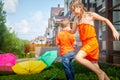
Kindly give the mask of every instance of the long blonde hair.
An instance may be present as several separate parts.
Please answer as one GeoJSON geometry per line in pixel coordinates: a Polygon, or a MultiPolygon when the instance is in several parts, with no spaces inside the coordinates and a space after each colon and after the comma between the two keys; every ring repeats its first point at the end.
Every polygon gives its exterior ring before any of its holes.
{"type": "Polygon", "coordinates": [[[73,10],[74,12],[76,7],[80,7],[81,9],[81,14],[79,14],[80,19],[86,11],[87,12],[88,12],[86,8],[84,6],[80,1],[81,0],[72,0],[70,3],[69,7],[71,12],[72,12],[73,10]]]}

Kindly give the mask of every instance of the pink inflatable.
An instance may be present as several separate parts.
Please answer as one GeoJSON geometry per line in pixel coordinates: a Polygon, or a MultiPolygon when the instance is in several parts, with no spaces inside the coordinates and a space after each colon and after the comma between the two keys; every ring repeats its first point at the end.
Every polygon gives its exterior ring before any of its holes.
{"type": "Polygon", "coordinates": [[[17,57],[12,53],[8,53],[4,54],[0,54],[0,71],[12,71],[11,67],[16,64],[17,57]]]}

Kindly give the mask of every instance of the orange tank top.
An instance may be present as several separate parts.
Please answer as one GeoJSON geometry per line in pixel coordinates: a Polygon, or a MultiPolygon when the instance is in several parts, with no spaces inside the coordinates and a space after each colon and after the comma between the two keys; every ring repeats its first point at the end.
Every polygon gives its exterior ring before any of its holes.
{"type": "Polygon", "coordinates": [[[95,29],[93,25],[87,24],[81,23],[83,24],[78,25],[78,30],[80,38],[81,41],[94,37],[96,37],[96,34],[95,29]]]}

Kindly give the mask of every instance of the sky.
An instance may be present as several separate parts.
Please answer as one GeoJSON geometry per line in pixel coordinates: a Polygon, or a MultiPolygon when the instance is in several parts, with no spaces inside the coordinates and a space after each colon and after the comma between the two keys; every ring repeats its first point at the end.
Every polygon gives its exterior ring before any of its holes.
{"type": "Polygon", "coordinates": [[[4,2],[3,10],[5,10],[7,14],[6,18],[7,22],[6,24],[9,30],[9,28],[11,28],[11,32],[14,31],[15,31],[16,35],[21,39],[28,40],[32,40],[39,36],[40,36],[44,35],[45,31],[46,27],[47,29],[48,23],[48,18],[50,18],[50,15],[51,7],[58,7],[58,5],[59,3],[62,8],[64,5],[64,0],[2,0],[2,2],[4,2]]]}

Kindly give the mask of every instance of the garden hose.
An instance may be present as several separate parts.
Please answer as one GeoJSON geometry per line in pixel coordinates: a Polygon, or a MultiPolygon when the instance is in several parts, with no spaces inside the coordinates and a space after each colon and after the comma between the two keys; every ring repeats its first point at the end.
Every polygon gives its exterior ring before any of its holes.
{"type": "Polygon", "coordinates": [[[58,70],[54,75],[53,77],[48,80],[52,80],[59,74],[60,70],[58,70]]]}
{"type": "Polygon", "coordinates": [[[63,67],[61,65],[59,69],[49,80],[53,80],[60,72],[62,68],[63,70],[63,67]]]}

